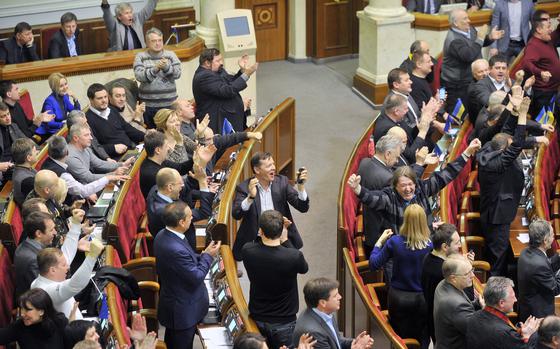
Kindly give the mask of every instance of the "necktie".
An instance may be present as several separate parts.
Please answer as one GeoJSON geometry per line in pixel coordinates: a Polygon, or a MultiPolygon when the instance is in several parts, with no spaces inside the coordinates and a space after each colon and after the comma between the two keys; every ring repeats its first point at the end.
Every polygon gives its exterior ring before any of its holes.
{"type": "Polygon", "coordinates": [[[129,26],[125,26],[125,39],[123,47],[123,49],[127,50],[131,50],[134,49],[134,41],[132,36],[131,29],[129,26]]]}

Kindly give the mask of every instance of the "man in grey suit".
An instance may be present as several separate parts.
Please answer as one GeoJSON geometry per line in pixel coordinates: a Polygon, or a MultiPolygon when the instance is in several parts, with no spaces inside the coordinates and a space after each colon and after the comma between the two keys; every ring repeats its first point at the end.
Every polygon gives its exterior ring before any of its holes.
{"type": "Polygon", "coordinates": [[[554,315],[555,309],[555,296],[560,294],[560,277],[557,273],[560,268],[560,257],[556,252],[552,258],[548,258],[546,252],[551,246],[554,239],[554,233],[551,224],[543,219],[539,219],[529,224],[529,246],[521,252],[518,263],[519,313],[519,320],[524,321],[531,315],[540,318],[550,315],[554,315]]]}
{"type": "Polygon", "coordinates": [[[525,46],[528,40],[530,32],[530,27],[529,23],[534,12],[534,5],[532,0],[495,0],[495,6],[492,13],[491,27],[496,27],[500,30],[504,30],[504,36],[500,39],[496,40],[490,47],[489,55],[492,56],[498,53],[505,54],[509,62],[518,55],[525,46]]]}
{"type": "Polygon", "coordinates": [[[109,4],[107,0],[102,0],[102,5],[103,17],[107,31],[109,32],[109,51],[129,50],[143,48],[146,46],[145,42],[143,25],[151,16],[157,5],[158,0],[148,0],[146,6],[138,12],[134,14],[132,6],[128,3],[121,3],[116,6],[115,11],[115,18],[111,13],[109,4]]]}
{"type": "Polygon", "coordinates": [[[447,258],[444,262],[442,268],[444,279],[440,282],[435,291],[434,298],[434,310],[433,314],[434,318],[436,342],[435,349],[452,348],[466,348],[466,331],[468,318],[474,314],[475,310],[475,306],[469,299],[463,290],[468,287],[472,286],[472,282],[474,275],[472,266],[467,258],[459,254],[455,254],[447,258]]]}
{"type": "MultiPolygon", "coordinates": [[[[16,249],[14,257],[14,263],[16,279],[16,298],[29,289],[31,284],[37,277],[39,273],[37,258],[38,253],[43,249],[51,245],[55,236],[57,235],[56,226],[50,213],[41,211],[32,213],[24,219],[24,235],[28,236],[16,249]]],[[[75,209],[71,221],[70,229],[66,236],[64,242],[61,248],[63,254],[68,261],[72,260],[76,253],[78,247],[81,225],[85,212],[80,209],[75,209]]]]}
{"type": "Polygon", "coordinates": [[[307,282],[303,290],[307,308],[298,318],[296,324],[293,336],[293,346],[297,347],[301,336],[306,333],[310,335],[316,340],[316,344],[312,348],[317,349],[370,349],[373,345],[374,340],[365,332],[362,332],[354,339],[341,336],[337,329],[337,324],[333,314],[339,310],[341,297],[338,291],[339,285],[337,281],[324,278],[317,278],[307,282]]]}

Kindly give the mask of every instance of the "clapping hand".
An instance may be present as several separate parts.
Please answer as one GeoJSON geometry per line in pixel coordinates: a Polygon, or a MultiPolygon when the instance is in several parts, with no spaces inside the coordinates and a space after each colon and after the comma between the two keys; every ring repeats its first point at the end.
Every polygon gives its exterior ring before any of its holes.
{"type": "Polygon", "coordinates": [[[374,342],[374,340],[370,337],[371,336],[364,331],[363,331],[353,340],[351,345],[351,349],[368,349],[372,347],[374,342]]]}
{"type": "Polygon", "coordinates": [[[359,195],[361,191],[361,187],[360,184],[361,180],[361,176],[360,175],[352,174],[348,179],[347,183],[357,196],[358,195],[359,195]]]}
{"type": "Polygon", "coordinates": [[[466,155],[470,157],[471,156],[475,154],[481,147],[481,143],[479,139],[477,138],[476,138],[472,140],[469,145],[465,151],[466,155]]]}

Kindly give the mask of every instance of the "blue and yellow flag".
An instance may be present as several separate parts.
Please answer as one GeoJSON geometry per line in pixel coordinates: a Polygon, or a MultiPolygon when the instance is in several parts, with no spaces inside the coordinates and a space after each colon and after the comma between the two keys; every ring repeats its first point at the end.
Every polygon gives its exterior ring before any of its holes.
{"type": "Polygon", "coordinates": [[[446,122],[445,121],[444,132],[447,133],[448,133],[451,127],[452,119],[452,117],[450,116],[448,116],[446,122]]]}
{"type": "Polygon", "coordinates": [[[545,107],[543,106],[541,110],[537,116],[536,115],[535,121],[540,122],[538,123],[544,124],[545,122],[544,118],[547,113],[545,107]]]}
{"type": "Polygon", "coordinates": [[[465,108],[460,98],[458,98],[455,106],[453,110],[452,115],[456,118],[460,120],[462,120],[462,117],[465,111],[465,108]]]}
{"type": "Polygon", "coordinates": [[[548,109],[547,110],[547,114],[545,120],[545,124],[554,124],[554,119],[555,121],[553,110],[552,112],[552,108],[548,109]]]}

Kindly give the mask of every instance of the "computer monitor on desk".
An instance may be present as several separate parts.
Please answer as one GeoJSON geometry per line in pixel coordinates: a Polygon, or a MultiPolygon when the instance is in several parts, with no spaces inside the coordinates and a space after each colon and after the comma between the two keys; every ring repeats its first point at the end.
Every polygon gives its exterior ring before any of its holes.
{"type": "Polygon", "coordinates": [[[468,5],[467,2],[460,2],[462,3],[446,4],[442,4],[440,7],[439,14],[447,14],[453,11],[453,10],[460,9],[466,10],[468,5]]]}

